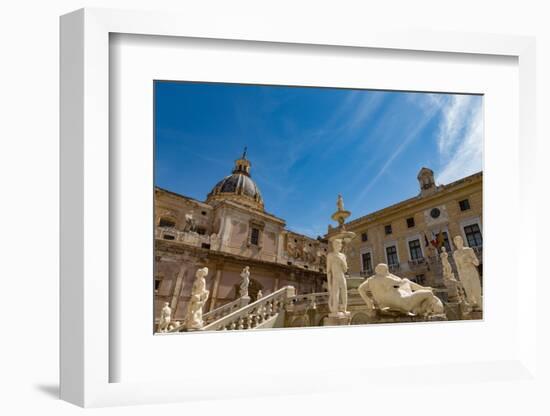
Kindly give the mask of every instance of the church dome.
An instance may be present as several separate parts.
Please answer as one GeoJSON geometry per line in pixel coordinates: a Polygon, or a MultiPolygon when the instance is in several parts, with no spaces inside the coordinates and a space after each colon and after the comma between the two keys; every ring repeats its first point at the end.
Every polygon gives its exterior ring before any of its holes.
{"type": "Polygon", "coordinates": [[[250,176],[250,161],[246,159],[246,150],[240,159],[235,161],[235,167],[231,175],[227,176],[215,185],[207,197],[207,202],[225,200],[230,200],[251,207],[263,210],[263,200],[259,188],[250,176]]]}

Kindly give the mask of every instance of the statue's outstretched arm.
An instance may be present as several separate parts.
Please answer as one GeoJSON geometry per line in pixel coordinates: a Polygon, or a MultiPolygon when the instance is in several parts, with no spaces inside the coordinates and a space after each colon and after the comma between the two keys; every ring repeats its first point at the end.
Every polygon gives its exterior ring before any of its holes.
{"type": "Polygon", "coordinates": [[[408,279],[402,279],[408,281],[410,285],[413,290],[432,290],[432,288],[430,287],[423,286],[412,281],[408,279]]]}

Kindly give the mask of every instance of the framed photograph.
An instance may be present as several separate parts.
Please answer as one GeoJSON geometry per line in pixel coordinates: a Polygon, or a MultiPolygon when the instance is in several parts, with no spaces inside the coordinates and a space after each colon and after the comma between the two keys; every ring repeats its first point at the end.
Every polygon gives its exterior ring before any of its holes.
{"type": "Polygon", "coordinates": [[[534,139],[534,42],[531,38],[474,34],[381,33],[367,30],[358,34],[244,25],[237,34],[232,23],[206,25],[185,15],[86,9],[61,17],[61,398],[85,407],[281,394],[335,393],[344,390],[385,388],[382,384],[413,377],[420,383],[477,382],[484,380],[522,380],[533,376],[536,326],[529,314],[535,303],[536,265],[528,260],[536,227],[527,203],[533,191],[529,175],[534,139]],[[521,223],[511,245],[507,224],[512,217],[521,223]]]}

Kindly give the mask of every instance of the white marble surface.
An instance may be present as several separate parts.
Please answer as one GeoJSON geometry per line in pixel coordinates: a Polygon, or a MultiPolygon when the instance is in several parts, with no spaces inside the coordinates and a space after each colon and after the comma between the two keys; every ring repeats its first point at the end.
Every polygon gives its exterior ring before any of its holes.
{"type": "Polygon", "coordinates": [[[464,289],[468,303],[476,309],[481,310],[482,306],[481,284],[477,266],[479,266],[479,261],[475,253],[472,248],[464,246],[463,240],[461,236],[455,236],[453,240],[456,246],[456,249],[453,253],[453,257],[455,261],[460,281],[464,289]]]}
{"type": "Polygon", "coordinates": [[[441,300],[434,295],[431,288],[422,286],[405,278],[401,278],[389,272],[389,268],[386,264],[380,263],[375,267],[375,275],[371,276],[363,283],[358,288],[359,293],[369,308],[369,314],[374,314],[376,308],[383,309],[387,308],[409,314],[428,316],[444,314],[444,308],[441,300]]]}

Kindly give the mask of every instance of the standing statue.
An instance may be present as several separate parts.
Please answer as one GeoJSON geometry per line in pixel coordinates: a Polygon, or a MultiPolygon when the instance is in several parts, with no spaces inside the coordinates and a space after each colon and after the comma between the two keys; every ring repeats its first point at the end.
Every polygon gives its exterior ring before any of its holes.
{"type": "Polygon", "coordinates": [[[171,309],[169,306],[169,302],[165,302],[163,308],[162,308],[158,326],[158,332],[166,332],[169,328],[171,320],[171,309]]]}
{"type": "Polygon", "coordinates": [[[208,273],[208,267],[204,267],[197,270],[195,280],[192,288],[191,299],[188,306],[186,321],[186,329],[201,329],[203,326],[203,321],[202,317],[203,313],[203,308],[209,296],[209,292],[206,288],[206,282],[205,278],[208,273]]]}
{"type": "Polygon", "coordinates": [[[443,282],[448,291],[448,298],[449,302],[456,303],[460,303],[466,306],[466,302],[462,294],[463,290],[462,286],[458,280],[457,281],[453,272],[451,265],[448,259],[448,254],[445,247],[442,247],[440,257],[442,265],[443,282]]]}
{"type": "Polygon", "coordinates": [[[457,248],[453,253],[453,257],[455,261],[459,277],[464,289],[468,303],[470,303],[474,309],[482,310],[482,305],[481,286],[479,274],[476,266],[479,266],[479,261],[473,249],[469,247],[465,247],[461,236],[455,236],[453,240],[457,248]]]}
{"type": "Polygon", "coordinates": [[[248,297],[248,288],[250,281],[250,275],[249,266],[245,266],[240,275],[241,279],[240,286],[240,297],[248,297]]]}
{"type": "Polygon", "coordinates": [[[338,211],[344,211],[344,205],[343,198],[341,194],[338,194],[337,203],[337,207],[338,211]]]}
{"type": "Polygon", "coordinates": [[[195,232],[196,228],[196,222],[193,216],[193,215],[192,211],[191,213],[186,213],[185,216],[185,222],[184,231],[187,232],[195,232]]]}
{"type": "Polygon", "coordinates": [[[218,250],[219,248],[219,238],[217,233],[212,233],[210,236],[210,249],[214,250],[218,250]]]}
{"type": "Polygon", "coordinates": [[[382,263],[376,266],[374,275],[370,277],[363,283],[359,286],[358,290],[360,295],[367,305],[369,315],[373,316],[377,307],[382,310],[386,309],[395,310],[408,314],[419,315],[426,317],[444,314],[444,308],[441,300],[434,295],[431,288],[422,286],[405,278],[401,278],[390,273],[387,265],[382,263]]]}
{"type": "Polygon", "coordinates": [[[335,317],[339,317],[348,315],[347,308],[347,284],[345,275],[348,270],[346,256],[341,252],[342,248],[342,239],[334,239],[332,242],[333,251],[327,255],[327,283],[329,295],[328,305],[329,303],[330,316],[335,317]]]}

